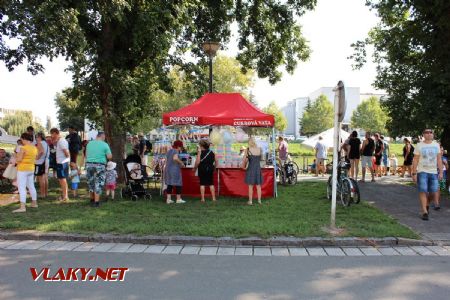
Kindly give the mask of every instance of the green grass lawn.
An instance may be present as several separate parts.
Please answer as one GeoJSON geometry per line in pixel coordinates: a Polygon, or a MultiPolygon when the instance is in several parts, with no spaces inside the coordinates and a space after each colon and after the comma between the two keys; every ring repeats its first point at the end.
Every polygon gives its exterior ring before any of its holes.
{"type": "MultiPolygon", "coordinates": [[[[58,203],[55,192],[46,200],[39,201],[39,209],[28,209],[26,214],[14,214],[10,212],[19,205],[15,204],[0,207],[0,229],[32,229],[42,231],[58,231],[76,233],[106,233],[148,235],[154,234],[161,235],[226,236],[238,237],[255,236],[263,237],[280,236],[294,236],[299,237],[328,236],[322,229],[329,224],[330,212],[330,204],[325,197],[325,182],[301,182],[295,186],[279,188],[279,198],[275,199],[263,200],[263,205],[245,206],[246,199],[228,198],[220,197],[217,204],[207,203],[202,205],[198,199],[186,198],[188,202],[183,205],[166,205],[161,197],[155,195],[152,201],[141,200],[134,202],[127,200],[117,200],[105,202],[98,210],[90,207],[84,191],[79,198],[73,199],[67,204],[58,203]]],[[[344,236],[371,237],[402,237],[417,238],[417,235],[367,203],[363,203],[345,208],[337,206],[337,225],[345,230],[344,236]]]]}

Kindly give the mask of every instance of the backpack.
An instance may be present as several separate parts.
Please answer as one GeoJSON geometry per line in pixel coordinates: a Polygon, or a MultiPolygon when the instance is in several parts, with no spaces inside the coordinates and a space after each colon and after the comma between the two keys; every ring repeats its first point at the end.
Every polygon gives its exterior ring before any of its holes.
{"type": "Polygon", "coordinates": [[[413,145],[411,143],[410,146],[410,150],[409,155],[410,157],[414,157],[414,149],[415,149],[413,145]]]}

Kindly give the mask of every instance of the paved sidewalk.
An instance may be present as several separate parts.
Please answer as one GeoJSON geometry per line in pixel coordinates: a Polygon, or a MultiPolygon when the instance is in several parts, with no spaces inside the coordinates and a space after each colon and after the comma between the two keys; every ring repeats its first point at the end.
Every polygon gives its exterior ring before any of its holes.
{"type": "Polygon", "coordinates": [[[409,227],[416,232],[420,234],[423,238],[435,241],[450,241],[450,207],[449,200],[444,198],[441,202],[441,208],[438,212],[430,208],[430,221],[425,221],[421,220],[420,208],[417,191],[415,186],[409,186],[404,184],[408,182],[412,182],[410,178],[401,178],[397,176],[385,176],[387,177],[377,178],[375,183],[371,182],[359,183],[362,199],[370,202],[380,209],[394,217],[401,223],[409,227]]]}
{"type": "Polygon", "coordinates": [[[291,247],[257,246],[213,246],[179,245],[152,245],[125,243],[103,243],[81,242],[58,241],[46,240],[0,240],[0,250],[21,250],[54,251],[89,252],[118,253],[146,253],[155,254],[223,256],[281,256],[285,257],[292,256],[399,256],[450,256],[450,246],[407,246],[385,247],[291,247]]]}

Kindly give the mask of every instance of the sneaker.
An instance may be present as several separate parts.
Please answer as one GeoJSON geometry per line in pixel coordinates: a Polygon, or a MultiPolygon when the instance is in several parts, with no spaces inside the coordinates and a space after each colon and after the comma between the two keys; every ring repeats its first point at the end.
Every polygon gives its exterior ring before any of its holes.
{"type": "Polygon", "coordinates": [[[428,221],[429,220],[428,213],[424,213],[423,215],[422,213],[422,220],[424,220],[428,221]]]}
{"type": "Polygon", "coordinates": [[[172,204],[175,202],[172,200],[166,200],[166,204],[172,204]]]}
{"type": "Polygon", "coordinates": [[[14,213],[22,213],[26,212],[26,208],[20,208],[15,210],[11,211],[14,213]]]}
{"type": "Polygon", "coordinates": [[[440,206],[434,206],[433,209],[437,211],[438,210],[440,210],[440,206]]]}
{"type": "Polygon", "coordinates": [[[179,200],[177,200],[176,203],[179,204],[183,204],[187,202],[181,199],[179,200]]]}
{"type": "Polygon", "coordinates": [[[98,202],[94,202],[93,208],[94,207],[95,208],[99,208],[100,204],[99,200],[98,202]]]}

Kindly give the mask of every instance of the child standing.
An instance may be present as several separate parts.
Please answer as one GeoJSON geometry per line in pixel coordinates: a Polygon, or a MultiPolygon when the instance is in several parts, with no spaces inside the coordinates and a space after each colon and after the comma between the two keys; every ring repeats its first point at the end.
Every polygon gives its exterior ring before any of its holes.
{"type": "Polygon", "coordinates": [[[70,163],[71,170],[69,174],[69,178],[71,179],[71,188],[73,193],[73,197],[77,197],[77,194],[78,186],[80,182],[80,172],[75,162],[71,162],[73,163],[70,163]]]}
{"type": "Polygon", "coordinates": [[[113,200],[115,195],[116,181],[117,177],[118,177],[117,173],[115,169],[116,167],[116,163],[109,161],[107,164],[106,168],[106,172],[105,176],[106,180],[105,182],[106,186],[106,196],[110,196],[108,195],[111,194],[111,199],[113,200]]]}

